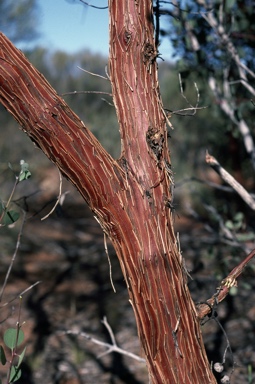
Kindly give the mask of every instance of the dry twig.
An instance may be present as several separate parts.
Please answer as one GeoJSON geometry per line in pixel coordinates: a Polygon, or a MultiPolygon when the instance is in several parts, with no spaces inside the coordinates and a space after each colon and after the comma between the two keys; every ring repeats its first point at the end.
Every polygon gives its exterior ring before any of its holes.
{"type": "Polygon", "coordinates": [[[235,178],[228,173],[213,156],[210,155],[207,150],[206,155],[206,162],[221,176],[224,181],[232,187],[247,204],[253,210],[255,210],[255,201],[251,195],[245,190],[243,186],[237,182],[235,178]]]}
{"type": "Polygon", "coordinates": [[[39,281],[35,282],[35,283],[31,285],[20,293],[16,295],[10,300],[7,302],[6,302],[0,306],[0,308],[2,308],[8,305],[18,298],[21,297],[30,290],[42,282],[40,281],[39,281]]]}
{"type": "Polygon", "coordinates": [[[64,332],[59,332],[61,333],[80,336],[90,341],[95,344],[96,344],[104,347],[108,349],[97,357],[99,358],[107,354],[114,352],[127,356],[140,362],[145,363],[145,359],[144,359],[137,355],[118,347],[116,341],[115,337],[106,317],[104,317],[102,321],[106,328],[109,333],[112,343],[112,344],[107,343],[99,340],[95,338],[84,332],[68,330],[64,332]]]}
{"type": "Polygon", "coordinates": [[[17,239],[15,250],[13,254],[12,259],[7,272],[5,278],[3,285],[0,292],[0,302],[1,302],[5,288],[6,288],[7,282],[9,277],[15,260],[19,249],[20,247],[21,239],[25,222],[26,220],[26,213],[27,212],[23,211],[23,216],[20,228],[17,239]]]}

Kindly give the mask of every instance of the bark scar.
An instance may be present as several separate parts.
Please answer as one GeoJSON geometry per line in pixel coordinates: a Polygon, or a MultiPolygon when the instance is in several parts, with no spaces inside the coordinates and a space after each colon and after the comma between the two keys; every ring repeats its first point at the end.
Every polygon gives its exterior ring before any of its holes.
{"type": "Polygon", "coordinates": [[[150,65],[152,65],[153,64],[158,56],[158,52],[155,48],[154,45],[148,42],[146,43],[145,44],[143,50],[143,60],[144,64],[147,64],[147,68],[149,71],[150,65]]]}
{"type": "Polygon", "coordinates": [[[123,40],[126,47],[128,47],[129,46],[131,42],[132,34],[129,30],[125,30],[123,36],[123,40]]]}
{"type": "Polygon", "coordinates": [[[162,133],[158,132],[155,128],[151,127],[149,127],[146,135],[146,139],[149,146],[153,152],[156,157],[157,160],[160,161],[162,154],[164,141],[164,137],[162,133]]]}

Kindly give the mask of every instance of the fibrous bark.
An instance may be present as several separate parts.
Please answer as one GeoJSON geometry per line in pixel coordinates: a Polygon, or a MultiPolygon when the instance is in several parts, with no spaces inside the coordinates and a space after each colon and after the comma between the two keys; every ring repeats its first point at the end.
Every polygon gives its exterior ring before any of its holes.
{"type": "Polygon", "coordinates": [[[139,335],[147,362],[151,381],[155,383],[216,383],[205,354],[198,316],[186,283],[186,274],[178,244],[174,234],[171,207],[173,180],[167,144],[166,123],[157,81],[156,50],[154,43],[151,0],[109,0],[110,20],[110,73],[115,105],[120,126],[122,154],[118,161],[113,160],[86,127],[51,87],[45,79],[7,39],[4,35],[0,34],[0,100],[19,123],[22,128],[43,151],[76,186],[96,216],[114,245],[128,289],[131,304],[134,310],[139,335]]]}

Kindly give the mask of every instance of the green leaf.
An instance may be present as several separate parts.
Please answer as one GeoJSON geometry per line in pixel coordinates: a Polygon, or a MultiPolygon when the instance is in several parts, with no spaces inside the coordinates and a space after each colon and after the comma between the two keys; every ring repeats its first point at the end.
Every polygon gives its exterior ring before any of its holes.
{"type": "Polygon", "coordinates": [[[21,168],[21,170],[19,176],[19,181],[27,180],[27,179],[31,177],[31,172],[29,171],[29,167],[28,163],[27,163],[23,160],[21,160],[20,162],[21,168]]]}
{"type": "Polygon", "coordinates": [[[225,223],[225,225],[229,230],[233,230],[234,229],[234,225],[232,221],[231,220],[227,220],[225,223]]]}
{"type": "Polygon", "coordinates": [[[27,171],[22,171],[19,176],[19,181],[27,180],[27,179],[31,177],[31,173],[28,169],[27,171]]]}
{"type": "Polygon", "coordinates": [[[20,215],[17,211],[11,210],[5,212],[2,218],[1,223],[6,226],[10,225],[17,221],[19,219],[20,215]]]}
{"type": "Polygon", "coordinates": [[[229,294],[232,296],[236,296],[238,291],[238,288],[234,286],[230,288],[229,294]]]}
{"type": "Polygon", "coordinates": [[[255,233],[251,232],[247,232],[247,233],[240,234],[236,234],[236,236],[238,240],[238,241],[242,242],[253,241],[255,240],[255,233]]]}
{"type": "Polygon", "coordinates": [[[0,363],[1,361],[2,365],[5,365],[6,363],[6,358],[4,350],[2,346],[0,346],[0,363]]]}
{"type": "Polygon", "coordinates": [[[10,379],[10,383],[12,383],[18,380],[21,376],[21,369],[20,369],[16,366],[12,366],[11,369],[10,379]]]}
{"type": "Polygon", "coordinates": [[[236,2],[236,0],[227,0],[226,3],[226,9],[229,11],[232,9],[236,2]]]}
{"type": "Polygon", "coordinates": [[[11,349],[13,349],[16,347],[17,347],[23,342],[24,338],[24,333],[21,329],[17,330],[16,328],[10,328],[6,330],[4,334],[4,342],[7,347],[11,349]],[[18,338],[17,336],[18,333],[18,338]]]}
{"type": "Polygon", "coordinates": [[[234,217],[234,219],[236,222],[240,222],[244,220],[244,216],[243,212],[237,212],[234,217]]]}
{"type": "Polygon", "coordinates": [[[17,367],[19,367],[21,364],[24,358],[26,350],[26,347],[25,347],[21,354],[20,353],[17,367]]]}

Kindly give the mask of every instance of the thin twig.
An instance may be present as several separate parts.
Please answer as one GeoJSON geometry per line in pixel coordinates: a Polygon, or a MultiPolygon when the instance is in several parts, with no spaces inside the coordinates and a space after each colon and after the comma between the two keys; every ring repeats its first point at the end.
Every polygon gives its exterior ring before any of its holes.
{"type": "Polygon", "coordinates": [[[101,322],[106,328],[110,336],[112,344],[113,345],[117,346],[116,340],[113,332],[112,329],[107,320],[107,318],[108,317],[104,316],[102,321],[101,322]]]}
{"type": "Polygon", "coordinates": [[[22,296],[37,285],[41,283],[43,281],[39,281],[35,282],[35,283],[31,285],[20,293],[15,296],[9,301],[0,306],[0,308],[2,308],[8,305],[19,297],[22,296]]]}
{"type": "Polygon", "coordinates": [[[15,176],[15,182],[12,190],[7,203],[6,204],[5,209],[6,211],[9,206],[12,200],[14,193],[19,182],[19,177],[15,176]]]}
{"type": "Polygon", "coordinates": [[[87,2],[83,0],[81,0],[79,1],[86,5],[90,7],[103,10],[104,9],[108,9],[108,6],[104,7],[100,7],[93,5],[92,5],[87,2]]]}
{"type": "Polygon", "coordinates": [[[207,107],[207,106],[202,107],[198,107],[200,96],[199,90],[196,83],[194,83],[194,86],[196,90],[197,96],[196,105],[194,106],[189,102],[187,98],[184,94],[181,75],[179,72],[179,82],[181,94],[184,99],[186,102],[190,107],[178,110],[173,111],[165,108],[166,113],[167,117],[171,117],[172,114],[175,114],[183,116],[193,116],[195,115],[197,110],[204,109],[208,108],[207,107]],[[188,111],[193,111],[193,113],[185,113],[181,114],[181,112],[185,112],[188,111]]]}
{"type": "Polygon", "coordinates": [[[111,81],[110,76],[108,73],[108,68],[106,64],[105,69],[105,73],[109,81],[111,81]]]}
{"type": "Polygon", "coordinates": [[[48,214],[44,216],[41,220],[42,221],[49,217],[54,211],[59,203],[62,193],[62,188],[63,180],[60,170],[59,172],[59,179],[60,177],[59,184],[59,192],[57,200],[53,207],[48,214]]]}
{"type": "Polygon", "coordinates": [[[109,267],[110,280],[114,293],[116,293],[116,290],[113,282],[112,275],[112,270],[111,263],[108,251],[107,243],[107,239],[105,231],[104,234],[104,245],[106,254],[108,259],[109,267]]]}
{"type": "Polygon", "coordinates": [[[21,223],[20,229],[18,235],[15,249],[12,259],[6,274],[4,282],[2,288],[0,292],[0,302],[2,301],[2,297],[8,280],[13,266],[15,260],[19,249],[20,248],[21,240],[22,235],[25,222],[26,218],[26,213],[27,212],[23,211],[23,217],[21,223]]]}
{"type": "Polygon", "coordinates": [[[102,94],[110,96],[112,96],[112,94],[108,92],[98,91],[70,91],[72,92],[67,92],[60,95],[63,96],[75,94],[102,94]]]}
{"type": "Polygon", "coordinates": [[[100,99],[105,102],[109,105],[109,106],[114,107],[114,104],[109,102],[109,101],[103,98],[100,99]]]}
{"type": "Polygon", "coordinates": [[[84,69],[78,66],[76,67],[83,71],[93,76],[94,76],[104,79],[108,81],[109,79],[101,75],[97,74],[94,73],[84,69]]]}
{"type": "Polygon", "coordinates": [[[84,332],[68,330],[63,332],[61,331],[58,333],[63,334],[67,334],[80,336],[88,340],[97,345],[107,348],[107,351],[99,355],[98,358],[100,358],[105,355],[114,352],[127,356],[140,362],[145,363],[145,359],[144,359],[137,355],[118,347],[112,330],[105,316],[102,322],[106,327],[110,335],[113,344],[110,344],[99,340],[95,338],[84,332]]]}
{"type": "Polygon", "coordinates": [[[229,193],[234,193],[233,188],[215,183],[208,180],[199,179],[199,178],[192,176],[183,179],[175,183],[175,187],[176,189],[181,187],[185,184],[191,182],[195,182],[207,185],[213,188],[229,193]]]}
{"type": "Polygon", "coordinates": [[[194,116],[195,112],[198,110],[200,110],[208,108],[209,107],[206,106],[202,107],[191,107],[173,111],[165,108],[166,113],[168,117],[172,117],[170,116],[174,114],[181,116],[194,116]],[[180,112],[185,112],[187,111],[193,111],[193,113],[182,113],[180,112]]]}
{"type": "Polygon", "coordinates": [[[193,107],[193,105],[189,102],[187,98],[184,94],[182,83],[182,80],[180,72],[179,74],[179,81],[181,93],[182,96],[187,103],[188,104],[190,105],[191,109],[194,109],[194,114],[196,113],[196,109],[198,106],[200,98],[200,94],[196,83],[194,83],[194,86],[196,90],[197,94],[197,99],[195,107],[193,107]]]}

